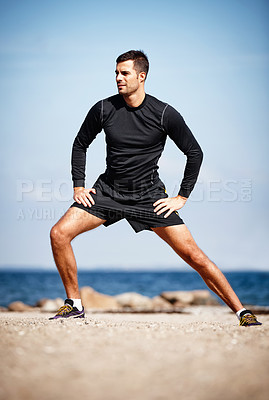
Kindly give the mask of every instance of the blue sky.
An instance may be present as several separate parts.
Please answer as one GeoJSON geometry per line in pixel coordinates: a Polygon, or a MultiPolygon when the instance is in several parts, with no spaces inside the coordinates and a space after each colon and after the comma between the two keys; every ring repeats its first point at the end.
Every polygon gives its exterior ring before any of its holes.
{"type": "MultiPolygon", "coordinates": [[[[268,25],[269,9],[268,2],[260,0],[196,1],[138,1],[120,4],[108,1],[12,1],[0,1],[0,29],[1,157],[2,204],[1,211],[1,266],[12,265],[54,267],[49,241],[49,229],[72,203],[72,187],[70,173],[70,155],[73,140],[89,108],[100,99],[116,93],[115,76],[115,59],[121,53],[130,49],[143,49],[150,58],[150,72],[147,80],[146,91],[173,106],[182,114],[204,151],[204,161],[197,185],[181,214],[200,247],[223,269],[269,269],[267,250],[269,235],[268,200],[269,62],[268,25]]],[[[166,268],[170,267],[188,269],[174,253],[151,232],[136,233],[123,221],[109,228],[102,227],[76,238],[73,244],[79,267],[166,268]]],[[[186,159],[169,140],[160,162],[160,174],[171,196],[177,193],[186,159]]],[[[105,167],[104,133],[101,133],[89,149],[87,163],[87,185],[90,186],[105,167]]]]}

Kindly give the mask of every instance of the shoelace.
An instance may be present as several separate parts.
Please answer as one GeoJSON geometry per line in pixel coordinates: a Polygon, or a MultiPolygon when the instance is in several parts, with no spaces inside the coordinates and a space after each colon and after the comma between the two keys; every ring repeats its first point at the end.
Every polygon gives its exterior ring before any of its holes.
{"type": "Polygon", "coordinates": [[[65,304],[61,307],[60,308],[57,313],[57,315],[63,315],[68,312],[72,310],[72,306],[68,304],[65,304]]]}
{"type": "Polygon", "coordinates": [[[245,323],[247,324],[257,322],[256,317],[255,315],[251,314],[247,314],[245,315],[241,318],[240,325],[244,325],[245,323]]]}

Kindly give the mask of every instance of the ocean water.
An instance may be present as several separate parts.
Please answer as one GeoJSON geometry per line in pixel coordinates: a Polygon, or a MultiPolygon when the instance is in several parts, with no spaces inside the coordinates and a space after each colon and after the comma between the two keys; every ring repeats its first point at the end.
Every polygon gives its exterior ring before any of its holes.
{"type": "MultiPolygon", "coordinates": [[[[207,287],[201,277],[195,272],[167,271],[89,271],[79,271],[79,286],[90,286],[99,292],[111,295],[115,295],[125,292],[136,292],[151,297],[158,295],[163,291],[207,289],[207,287]]],[[[65,298],[65,292],[60,277],[56,271],[33,270],[0,270],[0,306],[6,306],[10,303],[18,300],[30,305],[35,305],[38,300],[42,298],[54,298],[58,297],[65,298]]],[[[244,272],[226,272],[224,273],[243,304],[260,305],[269,306],[269,272],[244,272]]]]}

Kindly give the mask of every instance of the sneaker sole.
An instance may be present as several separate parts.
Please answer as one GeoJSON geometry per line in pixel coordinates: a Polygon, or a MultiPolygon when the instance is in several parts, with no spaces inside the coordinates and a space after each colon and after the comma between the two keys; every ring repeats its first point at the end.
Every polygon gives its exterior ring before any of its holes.
{"type": "Polygon", "coordinates": [[[81,315],[67,316],[66,317],[62,316],[54,317],[49,318],[49,320],[53,320],[64,319],[74,319],[81,318],[85,318],[85,314],[81,315]]]}

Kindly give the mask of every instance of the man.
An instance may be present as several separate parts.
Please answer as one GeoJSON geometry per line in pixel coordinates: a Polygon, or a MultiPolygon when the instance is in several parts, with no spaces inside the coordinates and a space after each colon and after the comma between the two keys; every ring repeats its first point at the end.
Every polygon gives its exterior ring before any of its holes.
{"type": "Polygon", "coordinates": [[[210,289],[216,293],[237,315],[242,326],[260,325],[255,316],[244,308],[224,276],[214,263],[207,257],[197,245],[177,212],[184,206],[196,182],[202,160],[202,150],[179,113],[169,105],[145,93],[144,86],[149,67],[148,59],[142,51],[131,50],[116,59],[116,78],[118,94],[98,102],[90,110],[73,144],[72,157],[72,175],[74,186],[74,203],[66,213],[51,230],[51,241],[54,258],[65,288],[67,296],[65,303],[51,319],[75,317],[84,317],[84,310],[81,303],[77,277],[77,268],[71,242],[77,235],[95,228],[103,224],[107,226],[125,218],[136,232],[147,229],[152,231],[169,244],[176,253],[200,274],[210,289]],[[168,198],[164,185],[158,175],[157,163],[164,147],[168,135],[188,158],[178,196],[168,198]],[[107,147],[107,168],[90,189],[85,189],[85,168],[87,148],[102,129],[105,131],[107,147]]]}

